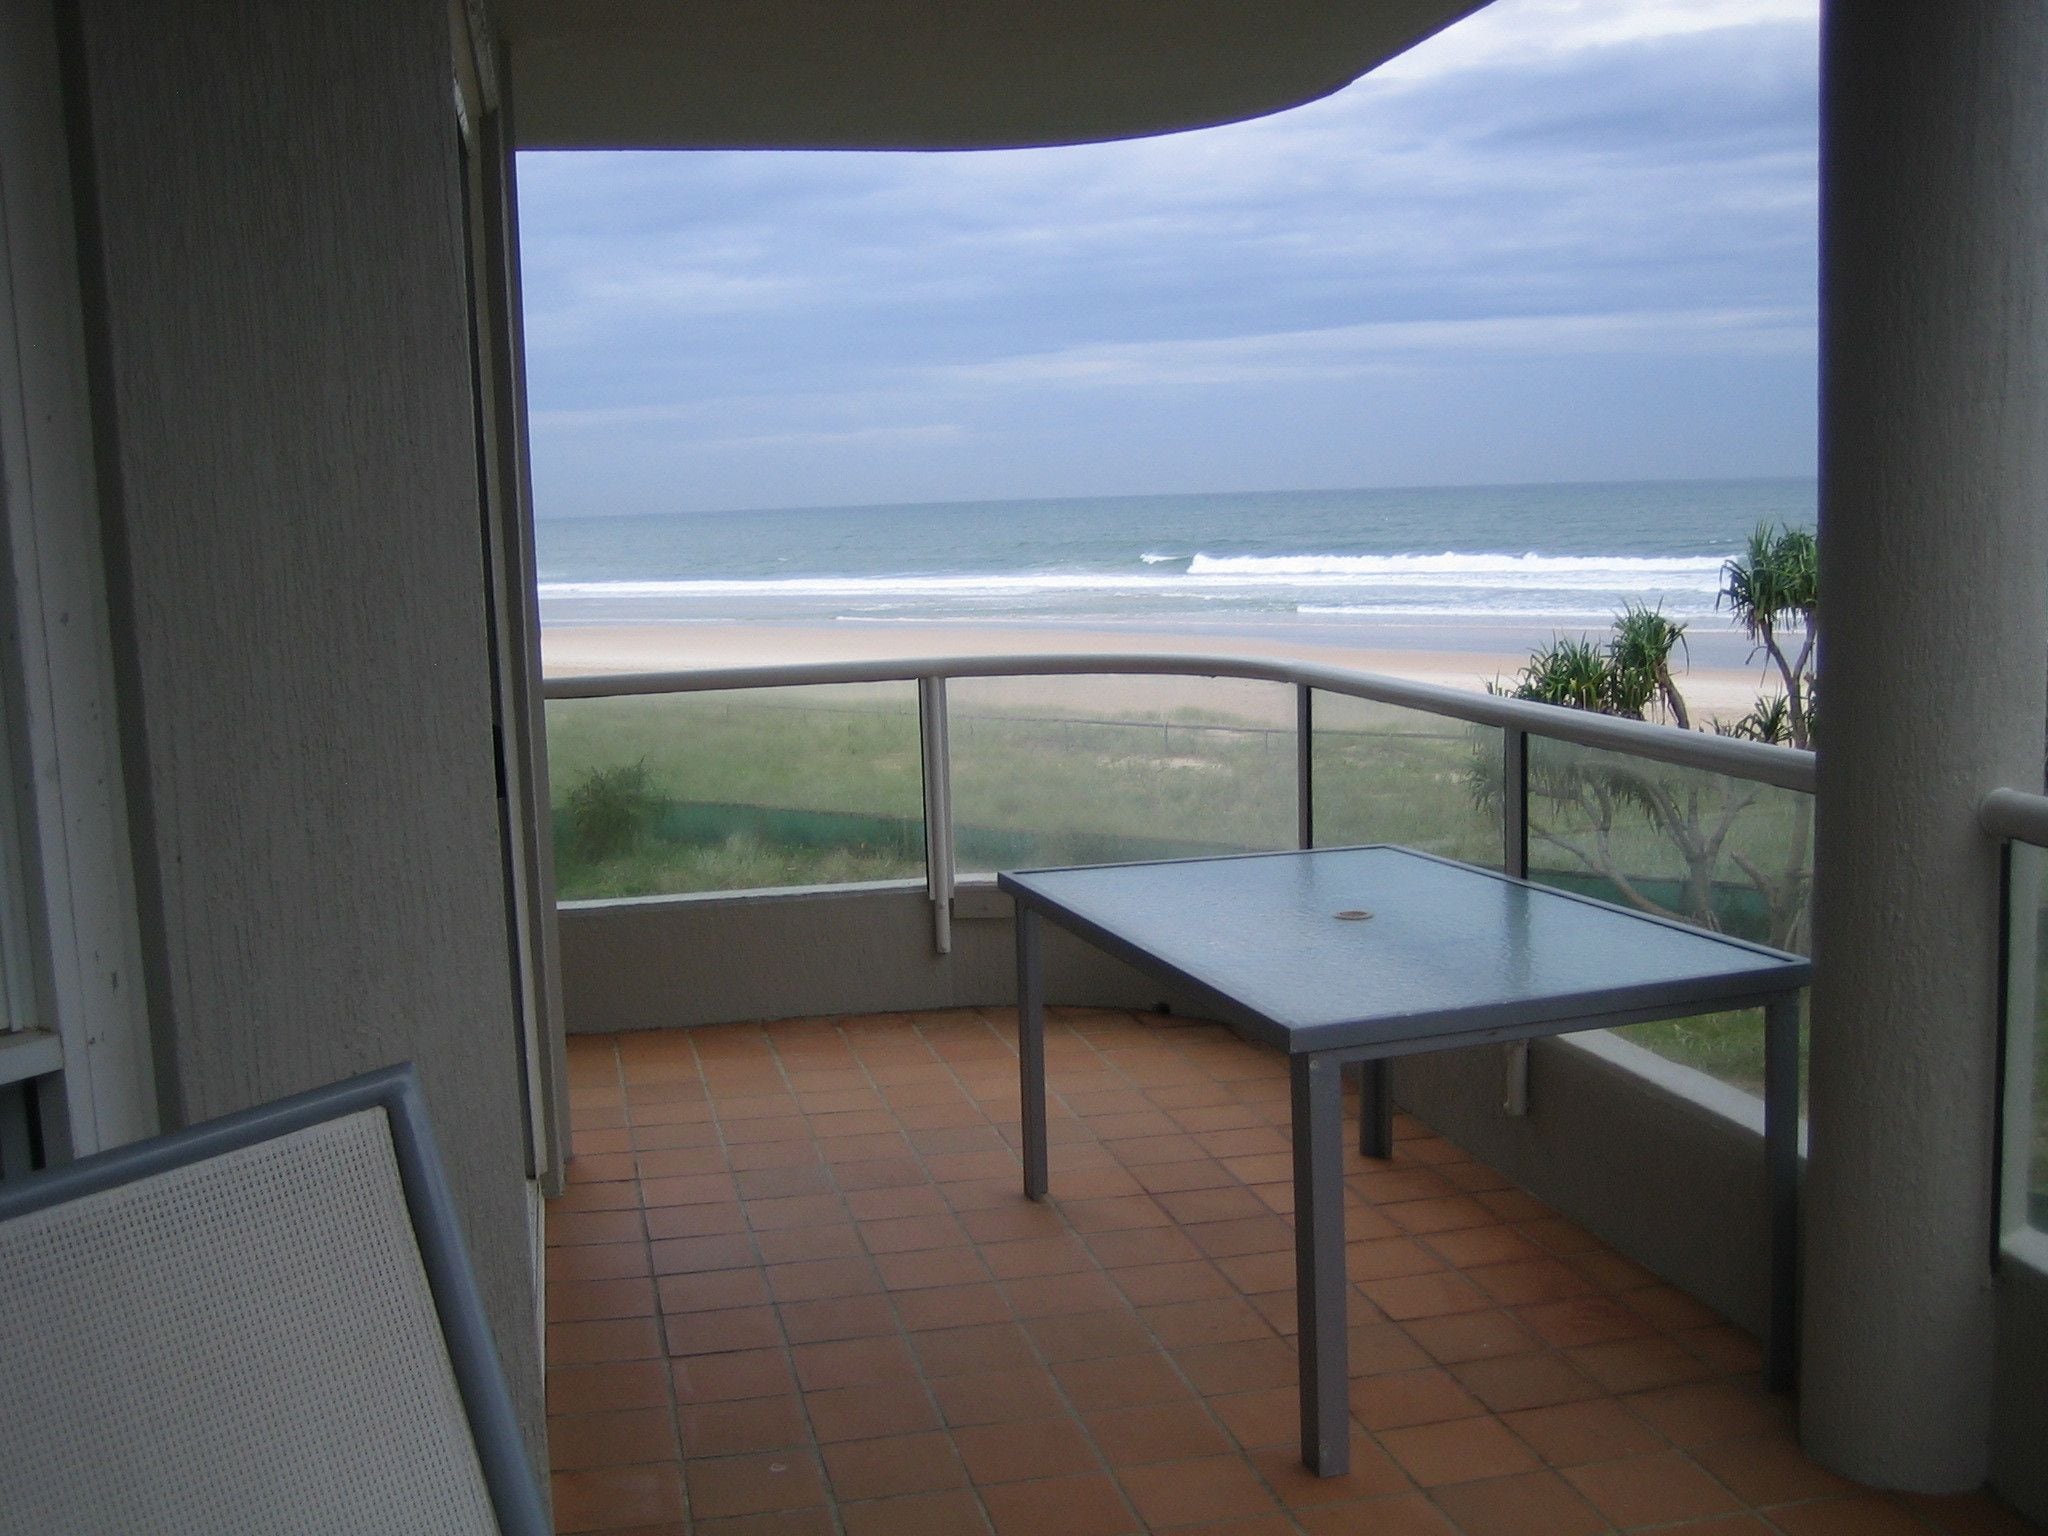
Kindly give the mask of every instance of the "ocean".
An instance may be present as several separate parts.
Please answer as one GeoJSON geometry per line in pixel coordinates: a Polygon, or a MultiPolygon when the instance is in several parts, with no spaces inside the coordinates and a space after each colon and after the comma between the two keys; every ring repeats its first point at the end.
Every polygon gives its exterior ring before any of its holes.
{"type": "Polygon", "coordinates": [[[1478,626],[1499,634],[1599,631],[1627,601],[1660,607],[1701,638],[1728,626],[1715,607],[1723,565],[1759,522],[1813,528],[1816,492],[1811,478],[1350,490],[1000,501],[540,520],[536,530],[543,625],[712,622],[871,623],[959,622],[1222,631],[1282,628],[1306,640],[1371,636],[1384,644],[1429,644],[1478,626]]]}

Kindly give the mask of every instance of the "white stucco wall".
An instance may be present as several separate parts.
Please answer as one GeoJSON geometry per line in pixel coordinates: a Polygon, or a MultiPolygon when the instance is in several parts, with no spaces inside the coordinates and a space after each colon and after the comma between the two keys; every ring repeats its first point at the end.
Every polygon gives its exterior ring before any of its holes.
{"type": "Polygon", "coordinates": [[[151,1007],[169,1118],[195,1120],[399,1059],[418,1062],[515,1395],[540,1446],[540,1387],[514,1007],[496,801],[447,8],[424,0],[294,7],[223,7],[191,0],[83,0],[70,35],[77,144],[88,158],[85,307],[93,359],[113,615],[151,1007]]]}

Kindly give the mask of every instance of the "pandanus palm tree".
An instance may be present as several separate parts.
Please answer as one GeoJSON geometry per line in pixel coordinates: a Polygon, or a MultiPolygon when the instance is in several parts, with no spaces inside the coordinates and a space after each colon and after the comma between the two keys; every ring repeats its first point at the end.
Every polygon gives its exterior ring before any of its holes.
{"type": "Polygon", "coordinates": [[[1614,677],[1606,649],[1584,637],[1575,640],[1557,635],[1549,645],[1536,649],[1512,686],[1496,689],[1516,697],[1599,713],[1612,713],[1614,677]]]}
{"type": "Polygon", "coordinates": [[[1672,721],[1679,729],[1691,729],[1688,711],[1671,672],[1671,659],[1674,649],[1684,647],[1685,623],[1668,618],[1660,610],[1629,603],[1614,621],[1609,650],[1615,672],[1634,681],[1627,691],[1647,701],[1651,696],[1661,700],[1672,721]]]}
{"type": "Polygon", "coordinates": [[[1669,619],[1659,611],[1630,603],[1614,621],[1612,634],[1604,645],[1583,636],[1576,640],[1560,636],[1534,651],[1512,686],[1498,685],[1493,690],[1520,698],[1640,719],[1653,701],[1661,701],[1676,726],[1690,730],[1689,714],[1670,671],[1672,651],[1683,645],[1684,623],[1669,619]]]}
{"type": "MultiPolygon", "coordinates": [[[[1811,807],[1807,797],[1795,797],[1781,868],[1763,853],[1729,845],[1734,825],[1764,792],[1758,786],[1712,775],[1669,771],[1592,754],[1545,753],[1531,775],[1527,835],[1611,884],[1622,901],[1717,928],[1723,917],[1716,903],[1717,877],[1725,858],[1739,867],[1765,903],[1771,941],[1788,946],[1798,943],[1805,919],[1811,807]],[[1683,874],[1677,898],[1650,895],[1621,836],[1627,822],[1644,820],[1664,835],[1682,860],[1683,874]]],[[[1739,722],[1715,730],[1808,747],[1813,727],[1812,620],[1817,600],[1813,536],[1761,525],[1742,556],[1725,563],[1721,598],[1786,680],[1786,696],[1763,699],[1739,722]],[[1796,653],[1788,656],[1785,645],[1794,624],[1804,630],[1796,653]]],[[[1689,714],[1672,673],[1672,654],[1685,646],[1685,624],[1632,602],[1615,619],[1607,642],[1559,637],[1534,651],[1512,685],[1495,680],[1491,692],[1639,719],[1653,701],[1661,701],[1674,726],[1691,729],[1689,714]]],[[[1484,804],[1501,793],[1498,768],[1491,763],[1474,771],[1475,792],[1484,804]]]]}
{"type": "MultiPolygon", "coordinates": [[[[1721,600],[1775,667],[1784,685],[1783,698],[1762,698],[1737,727],[1738,733],[1807,750],[1812,746],[1815,724],[1813,658],[1818,590],[1817,543],[1812,533],[1759,523],[1741,556],[1724,564],[1721,600]],[[1789,629],[1798,630],[1797,649],[1788,652],[1789,629]]],[[[1765,900],[1772,915],[1773,940],[1789,948],[1803,931],[1809,880],[1805,867],[1813,809],[1810,797],[1800,796],[1794,802],[1793,827],[1782,866],[1770,871],[1738,854],[1737,862],[1765,900]]]]}
{"type": "Polygon", "coordinates": [[[1785,686],[1785,710],[1791,746],[1809,748],[1812,734],[1812,681],[1810,673],[1814,642],[1814,618],[1817,605],[1817,548],[1814,534],[1781,526],[1776,531],[1761,523],[1751,535],[1744,554],[1725,563],[1720,600],[1776,667],[1785,686]],[[1796,626],[1800,634],[1796,653],[1787,655],[1788,627],[1796,626]]]}

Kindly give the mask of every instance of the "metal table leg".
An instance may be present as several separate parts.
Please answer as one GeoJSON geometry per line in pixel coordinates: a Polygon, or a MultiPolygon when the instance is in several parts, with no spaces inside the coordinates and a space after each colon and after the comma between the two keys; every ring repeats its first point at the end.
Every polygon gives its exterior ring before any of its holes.
{"type": "Polygon", "coordinates": [[[1790,1390],[1796,1378],[1798,1345],[1798,1268],[1799,1046],[1800,995],[1794,991],[1771,1000],[1765,1007],[1765,1149],[1770,1208],[1770,1302],[1765,1344],[1765,1379],[1771,1390],[1790,1390]]]}
{"type": "Polygon", "coordinates": [[[1303,1462],[1320,1476],[1340,1476],[1349,1470],[1348,1343],[1342,1167],[1342,1069],[1339,1062],[1324,1054],[1301,1054],[1291,1058],[1301,1444],[1303,1462]]]}
{"type": "Polygon", "coordinates": [[[1045,1198],[1049,1188],[1044,1056],[1043,993],[1041,958],[1041,917],[1021,902],[1016,905],[1015,932],[1018,1004],[1018,1044],[1020,1064],[1020,1098],[1025,1195],[1034,1200],[1045,1198]]]}
{"type": "Polygon", "coordinates": [[[1368,1060],[1360,1064],[1359,1149],[1362,1156],[1383,1159],[1392,1157],[1392,1109],[1388,1083],[1388,1063],[1384,1060],[1368,1060]]]}

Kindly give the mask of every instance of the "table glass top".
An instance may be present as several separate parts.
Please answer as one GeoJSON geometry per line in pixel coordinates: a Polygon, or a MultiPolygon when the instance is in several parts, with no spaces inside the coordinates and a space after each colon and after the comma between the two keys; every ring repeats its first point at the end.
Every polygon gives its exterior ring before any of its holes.
{"type": "Polygon", "coordinates": [[[1000,883],[1047,912],[1188,977],[1292,1034],[1310,1030],[1395,1038],[1484,1012],[1514,1023],[1591,1011],[1657,1007],[1671,1000],[1740,997],[1805,983],[1807,960],[1394,847],[1376,847],[1025,872],[1002,875],[1000,883]]]}

